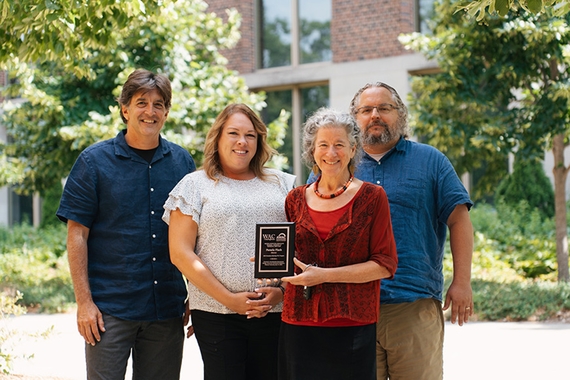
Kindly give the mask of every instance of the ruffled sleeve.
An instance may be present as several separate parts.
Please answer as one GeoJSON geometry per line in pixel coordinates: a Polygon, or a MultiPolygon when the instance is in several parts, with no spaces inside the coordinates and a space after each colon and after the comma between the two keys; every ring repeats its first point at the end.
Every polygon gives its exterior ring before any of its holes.
{"type": "Polygon", "coordinates": [[[163,221],[169,224],[171,211],[178,209],[184,214],[187,215],[192,216],[193,220],[199,225],[202,206],[202,202],[200,181],[200,177],[204,176],[204,172],[200,171],[186,175],[171,191],[163,207],[165,210],[162,217],[163,221]]]}

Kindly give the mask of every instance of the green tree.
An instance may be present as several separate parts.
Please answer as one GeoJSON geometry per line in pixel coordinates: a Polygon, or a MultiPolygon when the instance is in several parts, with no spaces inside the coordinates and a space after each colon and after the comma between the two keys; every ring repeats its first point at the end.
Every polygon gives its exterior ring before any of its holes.
{"type": "Polygon", "coordinates": [[[563,16],[570,11],[570,2],[567,0],[478,0],[474,1],[464,1],[458,5],[458,9],[466,11],[472,17],[476,17],[478,22],[483,20],[487,11],[490,14],[497,14],[501,16],[506,16],[511,10],[516,11],[520,8],[536,14],[547,11],[556,16],[563,16]]]}
{"type": "Polygon", "coordinates": [[[93,74],[88,63],[81,60],[92,54],[98,49],[107,49],[119,46],[117,37],[128,30],[133,24],[159,11],[161,5],[170,3],[170,1],[130,0],[100,0],[96,1],[82,0],[3,0],[0,5],[0,42],[0,68],[5,68],[8,62],[43,62],[58,61],[65,69],[74,73],[80,77],[93,74]]]}
{"type": "Polygon", "coordinates": [[[536,209],[540,214],[543,220],[554,217],[554,194],[551,183],[544,171],[541,161],[536,159],[526,160],[519,159],[514,163],[513,173],[504,178],[497,189],[495,195],[495,204],[502,202],[512,207],[517,207],[521,201],[527,202],[531,210],[536,209]]]}
{"type": "MultiPolygon", "coordinates": [[[[23,193],[38,192],[43,193],[54,186],[66,176],[78,154],[86,147],[97,141],[114,136],[124,125],[119,116],[119,110],[114,99],[120,92],[120,85],[135,68],[142,67],[167,74],[171,80],[173,88],[173,105],[164,129],[165,138],[185,146],[200,164],[204,136],[216,116],[229,102],[244,102],[259,112],[265,105],[263,93],[252,94],[237,73],[226,68],[227,61],[218,50],[232,48],[239,39],[240,16],[235,10],[228,10],[227,22],[207,11],[207,3],[194,0],[180,0],[172,2],[166,1],[154,12],[131,19],[128,27],[111,32],[109,39],[115,42],[108,46],[98,45],[93,48],[86,48],[87,54],[83,57],[75,57],[75,62],[85,64],[91,75],[82,77],[69,70],[65,60],[39,61],[32,65],[12,62],[7,64],[13,83],[5,92],[10,98],[21,98],[27,101],[16,103],[9,101],[5,104],[3,122],[7,129],[10,142],[1,147],[0,176],[0,185],[10,184],[23,193]]],[[[282,117],[270,124],[270,136],[278,141],[287,125],[286,118],[282,117]]]]}
{"type": "Polygon", "coordinates": [[[455,11],[458,2],[447,0],[437,7],[431,28],[433,36],[414,34],[402,36],[401,40],[406,47],[420,52],[438,64],[439,73],[413,78],[411,108],[415,116],[415,130],[430,142],[448,153],[459,166],[458,171],[472,170],[484,160],[493,164],[502,161],[508,152],[516,152],[517,158],[541,157],[549,148],[554,154],[554,179],[556,234],[558,277],[560,281],[569,281],[565,184],[569,169],[564,163],[564,148],[568,146],[570,114],[570,72],[563,69],[570,64],[570,57],[567,53],[570,41],[570,28],[567,16],[557,18],[547,11],[537,15],[520,8],[511,12],[503,18],[487,14],[480,23],[455,11]]]}

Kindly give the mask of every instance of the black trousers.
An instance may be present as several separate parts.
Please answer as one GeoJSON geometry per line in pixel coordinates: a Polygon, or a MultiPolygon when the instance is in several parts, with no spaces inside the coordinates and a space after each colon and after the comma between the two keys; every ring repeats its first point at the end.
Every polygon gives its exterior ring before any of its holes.
{"type": "Polygon", "coordinates": [[[376,380],[376,324],[362,326],[340,327],[319,327],[291,325],[286,323],[282,323],[280,336],[279,353],[279,380],[313,380],[317,379],[338,380],[376,380]]]}
{"type": "Polygon", "coordinates": [[[249,319],[245,316],[234,314],[219,314],[196,310],[192,310],[192,322],[204,365],[204,380],[277,380],[277,361],[278,343],[281,320],[281,313],[268,313],[266,317],[249,319]]]}

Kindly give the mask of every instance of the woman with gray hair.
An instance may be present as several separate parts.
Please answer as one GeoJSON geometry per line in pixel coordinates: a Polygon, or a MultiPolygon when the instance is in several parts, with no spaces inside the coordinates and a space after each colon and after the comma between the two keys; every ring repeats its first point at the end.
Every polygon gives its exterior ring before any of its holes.
{"type": "Polygon", "coordinates": [[[359,180],[353,175],[358,156],[362,149],[360,129],[350,115],[322,107],[308,119],[304,126],[303,158],[319,177],[315,183],[293,189],[286,198],[285,209],[288,221],[295,222],[296,276],[282,278],[288,284],[284,298],[279,349],[279,379],[376,379],[375,332],[379,309],[380,278],[392,278],[397,266],[396,247],[392,232],[388,200],[382,187],[359,180]],[[323,346],[335,349],[323,350],[323,346]]]}

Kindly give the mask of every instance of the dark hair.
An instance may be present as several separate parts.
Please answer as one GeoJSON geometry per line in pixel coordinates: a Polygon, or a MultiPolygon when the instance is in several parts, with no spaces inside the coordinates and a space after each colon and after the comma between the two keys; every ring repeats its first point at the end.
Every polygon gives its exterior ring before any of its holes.
{"type": "Polygon", "coordinates": [[[362,154],[362,144],[361,131],[355,120],[350,114],[323,107],[313,113],[307,120],[304,125],[303,134],[303,148],[302,159],[317,175],[321,169],[315,168],[316,164],[314,157],[316,135],[321,128],[343,128],[346,132],[351,147],[355,149],[355,155],[351,160],[349,164],[350,173],[354,173],[356,165],[359,161],[362,154]]]}
{"type": "Polygon", "coordinates": [[[224,125],[233,114],[240,113],[245,115],[252,123],[257,135],[257,147],[256,152],[249,165],[251,169],[258,178],[264,180],[266,176],[263,168],[266,163],[277,152],[267,144],[267,127],[253,110],[245,104],[230,104],[219,114],[207,134],[204,146],[204,159],[203,168],[209,178],[216,181],[218,173],[224,175],[219,155],[218,148],[218,143],[220,139],[224,125]]]}
{"type": "MultiPolygon", "coordinates": [[[[157,74],[144,69],[138,69],[130,74],[126,82],[124,83],[121,94],[117,100],[120,106],[128,106],[130,103],[133,96],[140,91],[146,93],[153,90],[157,90],[163,98],[166,109],[169,110],[171,106],[172,93],[170,80],[164,74],[157,74]]],[[[122,112],[122,107],[119,107],[121,117],[124,123],[128,123],[122,112]]]]}

